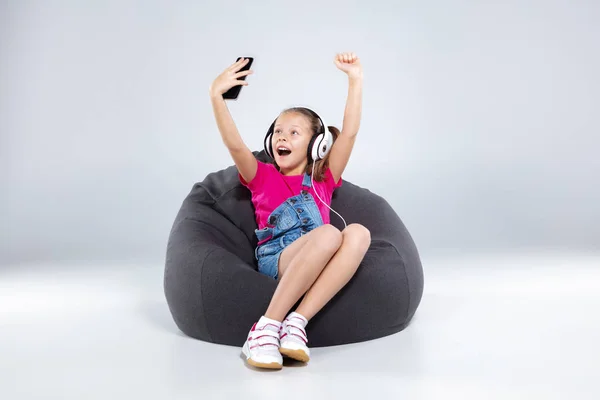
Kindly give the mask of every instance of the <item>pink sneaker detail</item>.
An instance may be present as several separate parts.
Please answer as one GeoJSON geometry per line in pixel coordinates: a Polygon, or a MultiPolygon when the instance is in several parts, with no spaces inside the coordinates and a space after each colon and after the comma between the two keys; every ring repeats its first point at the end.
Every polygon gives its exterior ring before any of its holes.
{"type": "Polygon", "coordinates": [[[282,357],[279,351],[280,344],[279,337],[279,333],[280,327],[272,323],[264,323],[263,318],[252,326],[242,350],[247,359],[248,364],[261,368],[276,369],[282,368],[282,357]]]}
{"type": "Polygon", "coordinates": [[[281,354],[299,361],[306,362],[310,360],[310,352],[307,346],[308,340],[305,328],[307,320],[299,314],[295,313],[291,313],[283,322],[280,331],[280,348],[279,350],[281,354]]]}

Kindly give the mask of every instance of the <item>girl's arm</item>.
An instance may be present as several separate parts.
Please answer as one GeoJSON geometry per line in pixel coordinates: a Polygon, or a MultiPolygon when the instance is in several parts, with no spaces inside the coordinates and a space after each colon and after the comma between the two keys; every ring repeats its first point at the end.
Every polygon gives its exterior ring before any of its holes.
{"type": "Polygon", "coordinates": [[[240,77],[252,73],[252,70],[241,72],[237,72],[249,61],[242,59],[229,67],[215,79],[209,90],[211,102],[217,125],[223,142],[227,148],[240,174],[246,182],[250,182],[255,177],[257,169],[257,161],[250,149],[246,145],[241,137],[222,95],[233,86],[241,84],[245,86],[249,83],[237,79],[240,77]]]}
{"type": "Polygon", "coordinates": [[[329,158],[329,167],[334,178],[337,183],[341,177],[343,172],[346,167],[352,151],[360,125],[362,109],[362,81],[363,74],[359,58],[353,53],[337,54],[335,61],[338,68],[347,73],[349,82],[348,93],[341,133],[332,148],[329,158]]]}

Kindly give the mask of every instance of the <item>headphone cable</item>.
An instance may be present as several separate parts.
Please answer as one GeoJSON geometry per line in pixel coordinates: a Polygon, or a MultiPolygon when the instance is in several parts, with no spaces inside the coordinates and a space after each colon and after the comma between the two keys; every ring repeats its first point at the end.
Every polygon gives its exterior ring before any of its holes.
{"type": "Polygon", "coordinates": [[[346,221],[344,219],[341,215],[334,210],[322,200],[318,193],[314,184],[314,176],[315,166],[316,162],[313,161],[312,171],[311,178],[311,183],[314,191],[320,201],[327,207],[341,218],[344,224],[344,227],[347,227],[346,221]]]}

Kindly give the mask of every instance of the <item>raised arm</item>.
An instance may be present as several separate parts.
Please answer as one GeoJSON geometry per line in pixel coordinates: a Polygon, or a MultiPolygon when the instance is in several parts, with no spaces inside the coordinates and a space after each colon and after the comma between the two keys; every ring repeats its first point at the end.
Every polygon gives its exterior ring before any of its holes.
{"type": "Polygon", "coordinates": [[[329,167],[334,178],[337,183],[341,177],[343,172],[346,167],[352,151],[360,125],[362,109],[362,83],[363,74],[359,58],[353,53],[337,54],[334,61],[337,67],[348,75],[348,92],[344,115],[342,130],[334,145],[331,150],[329,158],[329,167]]]}
{"type": "Polygon", "coordinates": [[[248,182],[252,181],[256,174],[257,168],[257,161],[250,149],[246,145],[241,137],[227,106],[225,101],[222,96],[227,90],[237,85],[248,85],[247,81],[239,80],[238,78],[252,73],[253,70],[238,72],[248,61],[247,59],[241,59],[229,67],[216,78],[210,87],[209,92],[212,106],[218,128],[223,142],[227,148],[241,176],[248,182]]]}

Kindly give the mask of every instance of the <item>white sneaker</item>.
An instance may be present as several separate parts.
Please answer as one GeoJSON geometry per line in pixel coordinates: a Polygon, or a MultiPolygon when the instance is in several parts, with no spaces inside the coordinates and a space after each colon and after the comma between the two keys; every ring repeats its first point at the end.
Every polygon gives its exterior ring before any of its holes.
{"type": "Polygon", "coordinates": [[[281,369],[283,361],[282,356],[279,351],[280,344],[279,339],[279,334],[281,323],[268,319],[263,316],[258,322],[254,324],[243,347],[242,352],[246,357],[247,363],[258,368],[277,369],[281,369]]]}
{"type": "Polygon", "coordinates": [[[279,350],[281,354],[296,360],[304,362],[308,362],[310,358],[310,352],[307,346],[308,341],[305,329],[307,322],[306,318],[299,314],[294,312],[293,312],[283,321],[280,332],[280,346],[279,350]]]}

